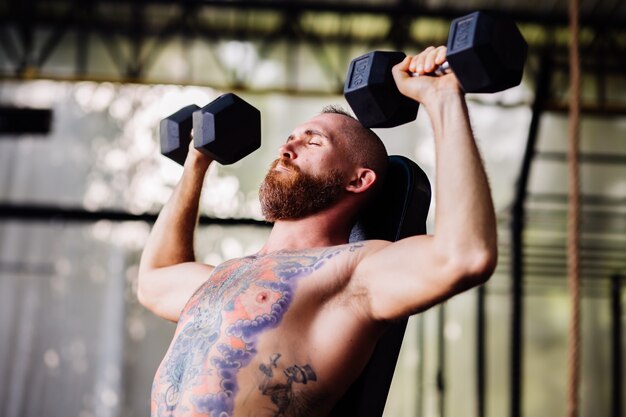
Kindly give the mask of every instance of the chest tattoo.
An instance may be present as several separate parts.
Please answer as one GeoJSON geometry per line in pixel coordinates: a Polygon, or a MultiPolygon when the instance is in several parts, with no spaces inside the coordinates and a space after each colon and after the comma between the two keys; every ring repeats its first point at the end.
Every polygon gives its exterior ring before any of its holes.
{"type": "MultiPolygon", "coordinates": [[[[256,353],[256,347],[259,335],[264,331],[277,327],[291,304],[298,281],[323,267],[328,260],[346,251],[355,251],[361,245],[347,245],[332,248],[294,252],[281,252],[260,257],[249,257],[226,262],[215,268],[208,280],[193,295],[181,315],[174,339],[154,379],[152,401],[153,415],[164,416],[192,411],[214,417],[233,416],[234,398],[238,391],[237,375],[239,370],[249,364],[256,353]]],[[[277,392],[270,393],[276,388],[267,386],[263,393],[270,396],[279,409],[277,392]]],[[[295,376],[288,379],[286,386],[302,382],[295,376]]]]}

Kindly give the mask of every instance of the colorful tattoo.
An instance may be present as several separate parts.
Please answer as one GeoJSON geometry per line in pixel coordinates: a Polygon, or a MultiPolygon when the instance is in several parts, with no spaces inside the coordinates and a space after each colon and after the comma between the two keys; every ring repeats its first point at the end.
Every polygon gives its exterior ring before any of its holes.
{"type": "MultiPolygon", "coordinates": [[[[237,372],[249,363],[255,354],[258,337],[263,331],[276,328],[291,304],[298,280],[308,276],[323,267],[328,260],[346,251],[354,251],[362,245],[345,245],[340,247],[296,252],[281,252],[259,257],[253,256],[226,262],[215,268],[208,280],[193,295],[181,315],[174,339],[155,377],[152,398],[153,415],[164,416],[186,411],[191,405],[196,413],[202,413],[215,417],[227,417],[233,414],[234,398],[238,390],[237,372]]],[[[303,367],[291,367],[292,376],[288,377],[288,386],[302,381],[315,380],[310,375],[315,375],[308,364],[303,367]]],[[[266,366],[269,371],[275,366],[278,356],[266,366]]],[[[275,403],[278,407],[277,416],[283,415],[282,406],[275,403]]],[[[274,400],[278,394],[267,394],[274,400]]]]}
{"type": "Polygon", "coordinates": [[[310,381],[317,381],[317,376],[309,364],[302,366],[296,365],[286,368],[283,372],[283,381],[277,382],[273,370],[277,367],[277,363],[281,355],[277,353],[270,357],[270,364],[261,364],[259,368],[264,375],[264,379],[259,388],[263,395],[270,396],[272,402],[277,408],[274,413],[274,417],[298,416],[307,416],[311,414],[311,405],[314,403],[302,393],[296,394],[293,389],[293,383],[306,384],[310,381]]]}

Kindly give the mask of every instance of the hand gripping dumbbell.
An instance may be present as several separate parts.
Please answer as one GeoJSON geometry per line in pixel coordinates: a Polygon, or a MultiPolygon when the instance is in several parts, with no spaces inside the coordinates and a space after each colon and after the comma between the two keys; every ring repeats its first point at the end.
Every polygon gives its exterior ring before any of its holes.
{"type": "MultiPolygon", "coordinates": [[[[447,45],[447,61],[438,69],[439,73],[453,71],[464,91],[468,93],[490,93],[504,90],[520,84],[526,59],[528,46],[515,24],[510,18],[482,11],[478,11],[453,20],[451,24],[447,45]]],[[[394,127],[416,119],[419,104],[403,95],[398,90],[392,75],[392,67],[404,59],[406,54],[400,52],[374,51],[354,59],[350,65],[344,88],[344,96],[357,117],[365,127],[372,128],[394,127]]]]}
{"type": "Polygon", "coordinates": [[[259,110],[249,104],[234,94],[230,93],[221,96],[202,108],[195,105],[186,106],[160,122],[160,136],[161,154],[183,165],[187,155],[193,126],[193,133],[194,147],[221,164],[226,165],[231,164],[243,158],[260,147],[261,139],[261,123],[259,110]]]}

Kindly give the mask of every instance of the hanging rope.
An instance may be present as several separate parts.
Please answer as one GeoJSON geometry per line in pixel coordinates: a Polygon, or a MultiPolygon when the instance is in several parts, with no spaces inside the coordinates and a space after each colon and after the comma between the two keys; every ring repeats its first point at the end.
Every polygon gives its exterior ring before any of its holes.
{"type": "Polygon", "coordinates": [[[567,417],[578,417],[580,357],[580,279],[579,256],[579,228],[580,188],[578,155],[580,114],[580,64],[578,31],[579,33],[578,11],[579,7],[578,0],[570,0],[569,12],[570,44],[569,52],[570,80],[571,84],[569,114],[568,181],[569,198],[568,213],[568,240],[567,244],[568,284],[571,302],[571,318],[568,345],[568,372],[567,417]]]}

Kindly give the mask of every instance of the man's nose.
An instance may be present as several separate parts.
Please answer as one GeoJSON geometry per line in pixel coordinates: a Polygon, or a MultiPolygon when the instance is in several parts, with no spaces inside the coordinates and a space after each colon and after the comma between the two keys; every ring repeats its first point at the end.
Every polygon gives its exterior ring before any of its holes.
{"type": "Polygon", "coordinates": [[[280,146],[279,151],[280,156],[287,159],[293,159],[297,158],[297,153],[294,144],[294,140],[287,142],[280,146]]]}

